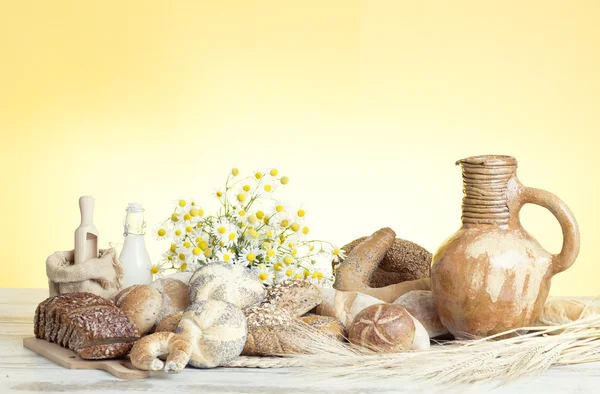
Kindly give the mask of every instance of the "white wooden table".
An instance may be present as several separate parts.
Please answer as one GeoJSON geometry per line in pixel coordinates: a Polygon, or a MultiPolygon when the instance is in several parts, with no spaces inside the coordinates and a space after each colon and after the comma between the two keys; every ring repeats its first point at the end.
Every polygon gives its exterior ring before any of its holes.
{"type": "MultiPolygon", "coordinates": [[[[153,373],[149,379],[139,380],[121,380],[103,371],[89,370],[71,370],[65,369],[23,347],[22,338],[32,335],[32,318],[36,305],[47,297],[47,289],[0,289],[0,394],[13,393],[51,393],[55,392],[70,393],[80,392],[109,394],[114,393],[154,392],[189,393],[256,393],[275,394],[316,392],[321,393],[367,393],[371,394],[400,392],[421,393],[433,392],[432,388],[410,387],[389,380],[375,386],[371,383],[317,382],[308,378],[295,376],[293,369],[271,369],[267,370],[222,368],[210,370],[185,369],[181,374],[167,375],[161,372],[153,373]]],[[[600,393],[600,362],[570,367],[556,367],[540,376],[525,378],[494,389],[494,393],[600,393]]],[[[466,393],[489,392],[495,385],[487,384],[456,388],[444,391],[466,393]]]]}

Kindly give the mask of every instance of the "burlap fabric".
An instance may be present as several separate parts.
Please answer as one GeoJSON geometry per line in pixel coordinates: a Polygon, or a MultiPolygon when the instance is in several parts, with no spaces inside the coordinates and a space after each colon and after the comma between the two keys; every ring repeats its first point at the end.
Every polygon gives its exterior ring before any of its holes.
{"type": "Polygon", "coordinates": [[[89,292],[108,299],[113,299],[123,286],[123,270],[117,258],[115,248],[109,249],[100,249],[98,258],[91,259],[76,265],[74,263],[74,251],[62,251],[56,252],[48,257],[46,261],[46,269],[49,285],[49,294],[51,297],[61,294],[73,292],[89,292]]]}

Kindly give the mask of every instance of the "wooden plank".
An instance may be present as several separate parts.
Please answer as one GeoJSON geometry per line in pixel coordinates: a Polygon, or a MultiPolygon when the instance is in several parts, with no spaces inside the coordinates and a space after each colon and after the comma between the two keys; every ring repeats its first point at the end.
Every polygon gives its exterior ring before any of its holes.
{"type": "Polygon", "coordinates": [[[149,372],[138,370],[129,361],[121,360],[84,360],[77,356],[73,351],[61,347],[57,344],[33,337],[28,337],[23,339],[23,345],[29,349],[37,353],[63,367],[69,369],[94,369],[106,371],[117,377],[124,379],[144,379],[149,377],[149,372]]]}

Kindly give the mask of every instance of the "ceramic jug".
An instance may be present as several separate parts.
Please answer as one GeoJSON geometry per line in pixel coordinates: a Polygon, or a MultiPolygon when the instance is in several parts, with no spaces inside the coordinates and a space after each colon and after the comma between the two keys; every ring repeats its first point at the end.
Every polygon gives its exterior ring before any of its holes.
{"type": "Polygon", "coordinates": [[[580,238],[577,223],[569,208],[556,196],[548,192],[522,185],[516,176],[517,160],[511,156],[483,155],[459,160],[456,164],[462,167],[463,182],[462,227],[441,245],[433,256],[432,277],[432,289],[437,310],[441,321],[456,338],[483,337],[532,325],[539,318],[549,292],[551,279],[554,275],[567,269],[573,264],[579,252],[580,238]],[[528,203],[537,204],[550,210],[560,223],[563,235],[562,251],[555,255],[550,254],[521,226],[519,212],[523,205],[528,203]]]}

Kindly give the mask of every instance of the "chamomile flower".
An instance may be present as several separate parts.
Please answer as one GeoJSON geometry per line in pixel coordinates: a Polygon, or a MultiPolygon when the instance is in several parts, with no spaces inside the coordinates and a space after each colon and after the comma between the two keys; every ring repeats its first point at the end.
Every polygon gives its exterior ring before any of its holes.
{"type": "Polygon", "coordinates": [[[257,267],[258,276],[262,283],[268,285],[272,285],[273,283],[273,276],[274,276],[271,269],[265,264],[258,264],[257,267]]]}
{"type": "Polygon", "coordinates": [[[268,180],[264,180],[259,186],[259,193],[268,195],[272,195],[275,191],[276,189],[276,185],[275,183],[268,180]]]}
{"type": "Polygon", "coordinates": [[[159,275],[163,273],[166,269],[166,267],[162,264],[153,264],[148,267],[148,268],[153,275],[159,275]]]}
{"type": "Polygon", "coordinates": [[[154,226],[152,231],[153,235],[155,235],[157,240],[161,241],[167,239],[170,235],[169,231],[166,225],[166,222],[162,223],[159,223],[154,226]]]}
{"type": "Polygon", "coordinates": [[[337,263],[344,259],[346,256],[345,257],[345,252],[340,248],[336,246],[335,245],[331,251],[331,256],[333,261],[337,263]]]}
{"type": "Polygon", "coordinates": [[[211,232],[213,236],[219,240],[223,238],[225,235],[225,238],[227,233],[230,228],[231,228],[231,224],[227,221],[226,220],[222,220],[217,222],[212,226],[212,228],[211,232]]]}
{"type": "Polygon", "coordinates": [[[228,249],[221,249],[216,253],[216,257],[218,261],[220,261],[229,263],[233,263],[235,259],[235,253],[228,249]]]}
{"type": "Polygon", "coordinates": [[[240,262],[240,263],[244,265],[245,266],[249,266],[256,265],[260,256],[262,255],[262,251],[260,249],[256,248],[245,248],[241,251],[240,262]]]}
{"type": "Polygon", "coordinates": [[[222,188],[218,188],[214,190],[214,196],[218,198],[216,199],[223,200],[225,197],[225,192],[222,188]]]}
{"type": "Polygon", "coordinates": [[[190,202],[188,199],[184,198],[179,198],[177,199],[172,201],[172,203],[174,207],[177,211],[186,211],[190,209],[190,202]]]}
{"type": "Polygon", "coordinates": [[[235,227],[231,226],[230,226],[228,230],[224,235],[224,237],[220,239],[224,242],[224,246],[229,247],[231,247],[237,244],[238,240],[238,234],[235,227]]]}
{"type": "Polygon", "coordinates": [[[239,207],[239,208],[235,210],[234,216],[237,221],[244,224],[247,223],[249,215],[249,214],[246,210],[241,207],[239,207]]]}
{"type": "Polygon", "coordinates": [[[277,279],[278,283],[282,282],[286,280],[293,279],[299,272],[297,271],[299,271],[296,266],[284,266],[282,270],[277,272],[276,277],[276,281],[277,279]]]}
{"type": "Polygon", "coordinates": [[[194,245],[191,241],[187,240],[184,241],[178,245],[177,253],[181,253],[182,252],[186,254],[191,254],[195,246],[194,245]]]}
{"type": "Polygon", "coordinates": [[[174,241],[177,243],[181,241],[185,238],[186,234],[186,226],[182,225],[176,225],[172,232],[172,236],[174,241]]]}

